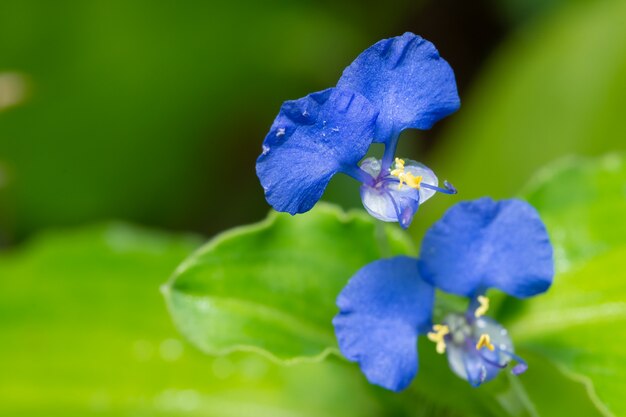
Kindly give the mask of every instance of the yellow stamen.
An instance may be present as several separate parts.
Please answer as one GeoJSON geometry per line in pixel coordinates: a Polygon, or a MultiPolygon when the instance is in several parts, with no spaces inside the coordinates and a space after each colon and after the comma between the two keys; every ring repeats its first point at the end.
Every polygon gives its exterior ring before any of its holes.
{"type": "Polygon", "coordinates": [[[424,177],[420,176],[414,176],[413,174],[409,173],[405,173],[404,176],[404,180],[408,186],[415,189],[419,189],[421,184],[422,178],[424,177]]]}
{"type": "Polygon", "coordinates": [[[399,158],[395,158],[395,164],[396,168],[390,171],[390,175],[397,177],[400,181],[398,188],[401,188],[403,184],[407,184],[410,188],[419,189],[423,178],[422,176],[415,176],[409,172],[405,172],[405,161],[399,158]]]}
{"type": "Polygon", "coordinates": [[[437,353],[441,354],[445,353],[446,348],[446,344],[444,339],[445,335],[449,334],[449,329],[447,325],[436,324],[433,327],[434,332],[428,332],[427,336],[429,340],[436,343],[436,349],[437,353]]]}
{"type": "Polygon", "coordinates": [[[485,296],[481,295],[477,297],[477,299],[480,304],[480,305],[475,311],[475,317],[478,318],[484,315],[485,315],[489,308],[489,299],[485,296]]]}
{"type": "Polygon", "coordinates": [[[396,168],[389,173],[394,176],[399,176],[399,175],[404,173],[404,168],[405,170],[404,164],[405,164],[404,160],[403,160],[399,158],[395,158],[395,164],[396,168]]]}
{"type": "Polygon", "coordinates": [[[479,350],[485,347],[490,351],[494,351],[495,347],[494,346],[491,342],[490,337],[488,334],[482,333],[476,345],[476,349],[479,350]]]}

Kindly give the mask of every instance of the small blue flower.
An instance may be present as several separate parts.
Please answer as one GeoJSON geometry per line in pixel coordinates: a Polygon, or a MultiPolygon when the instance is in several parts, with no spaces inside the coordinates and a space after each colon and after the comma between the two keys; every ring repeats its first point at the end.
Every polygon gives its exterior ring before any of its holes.
{"type": "Polygon", "coordinates": [[[526,370],[527,364],[514,353],[513,344],[506,330],[496,321],[484,316],[490,306],[485,291],[492,286],[521,299],[547,291],[554,276],[552,248],[546,230],[537,213],[529,204],[519,200],[494,201],[488,197],[454,205],[427,233],[423,241],[419,259],[400,257],[377,261],[364,267],[352,278],[336,300],[340,311],[333,322],[340,349],[347,358],[358,363],[370,382],[395,391],[405,389],[417,371],[416,341],[418,334],[427,334],[439,353],[447,352],[449,365],[456,374],[477,386],[493,378],[513,361],[518,362],[511,371],[518,375],[526,370]],[[432,318],[433,290],[435,286],[447,292],[470,297],[469,308],[464,312],[450,312],[441,323],[428,328],[432,318]]]}
{"type": "Polygon", "coordinates": [[[438,353],[447,353],[448,363],[453,372],[476,387],[496,377],[498,373],[513,361],[518,362],[510,369],[514,375],[518,375],[526,371],[528,366],[525,361],[514,353],[514,346],[506,329],[496,321],[483,315],[488,311],[489,299],[482,295],[472,300],[469,307],[465,313],[451,312],[443,320],[441,324],[434,325],[432,331],[427,334],[429,339],[437,344],[436,348],[438,353]]]}
{"type": "Polygon", "coordinates": [[[410,32],[401,36],[381,41],[364,51],[344,72],[336,87],[312,94],[297,100],[285,102],[264,141],[262,153],[257,160],[257,174],[264,189],[267,201],[277,210],[294,214],[309,211],[321,197],[332,176],[339,172],[349,175],[362,183],[361,196],[367,211],[380,220],[399,223],[404,229],[409,226],[419,206],[436,191],[452,194],[457,191],[445,181],[445,188],[438,188],[438,179],[431,170],[417,162],[395,158],[397,142],[401,131],[408,128],[428,129],[438,120],[457,110],[460,105],[453,71],[431,43],[410,32]],[[366,155],[372,142],[385,143],[385,153],[381,160],[369,158],[358,164],[366,155]]]}
{"type": "MultiPolygon", "coordinates": [[[[510,353],[513,349],[512,342],[506,330],[494,320],[484,317],[480,317],[469,321],[467,315],[455,314],[449,314],[438,329],[447,329],[448,333],[444,338],[445,346],[444,350],[447,354],[449,365],[455,374],[466,380],[473,386],[478,386],[482,383],[492,379],[505,367],[510,359],[501,352],[505,350],[510,353]],[[497,345],[499,349],[496,353],[494,345],[497,345]],[[487,345],[487,337],[490,337],[487,345]]],[[[437,338],[437,332],[429,333],[431,340],[437,338]]]]}
{"type": "Polygon", "coordinates": [[[433,196],[437,192],[448,194],[456,194],[456,189],[446,181],[445,188],[437,188],[438,180],[433,171],[419,162],[397,158],[387,171],[383,167],[385,162],[371,157],[366,159],[360,164],[361,169],[371,176],[374,180],[363,183],[360,190],[362,202],[369,214],[380,220],[388,222],[398,222],[404,229],[408,228],[420,205],[433,196]]]}

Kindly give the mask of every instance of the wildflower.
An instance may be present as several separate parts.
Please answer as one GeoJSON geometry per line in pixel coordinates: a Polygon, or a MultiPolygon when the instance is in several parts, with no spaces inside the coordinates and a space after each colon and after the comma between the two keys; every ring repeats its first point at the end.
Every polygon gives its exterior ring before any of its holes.
{"type": "Polygon", "coordinates": [[[446,182],[444,188],[438,188],[438,179],[430,169],[411,160],[395,158],[395,153],[400,133],[407,128],[428,129],[437,121],[457,110],[459,103],[453,71],[431,43],[410,32],[401,36],[380,41],[365,51],[345,70],[336,87],[312,94],[300,99],[285,102],[264,141],[262,153],[257,160],[257,174],[264,189],[267,201],[277,210],[295,214],[309,211],[321,197],[331,178],[339,172],[349,175],[362,183],[361,192],[363,203],[368,212],[380,220],[399,222],[403,228],[408,227],[419,206],[437,191],[450,194],[457,191],[446,182]],[[381,160],[367,158],[359,165],[373,142],[384,143],[385,151],[381,160]]]}
{"type": "Polygon", "coordinates": [[[380,260],[365,266],[354,275],[338,297],[337,304],[340,311],[333,321],[340,349],[347,359],[358,362],[369,381],[394,391],[406,388],[418,370],[416,339],[421,333],[435,343],[437,352],[446,354],[452,371],[475,386],[493,378],[513,361],[518,363],[511,369],[515,375],[526,371],[527,364],[514,353],[513,344],[506,330],[494,320],[485,316],[489,309],[489,300],[485,294],[488,288],[495,288],[517,298],[527,298],[547,291],[554,275],[552,249],[546,230],[536,211],[528,204],[519,200],[493,201],[489,197],[454,205],[426,234],[423,240],[419,259],[402,257],[380,260]],[[470,301],[467,311],[448,313],[440,324],[431,325],[434,287],[447,292],[468,297],[470,301]]]}
{"type": "MultiPolygon", "coordinates": [[[[486,311],[483,305],[477,305],[477,300],[473,299],[465,314],[453,312],[445,317],[442,324],[435,324],[432,329],[427,335],[430,340],[436,343],[436,351],[441,354],[446,353],[449,365],[453,372],[470,383],[474,388],[492,379],[513,360],[518,363],[510,369],[513,374],[518,375],[524,372],[527,368],[526,362],[514,353],[514,347],[506,329],[496,321],[480,314],[480,310],[486,311]]],[[[479,296],[484,300],[489,300],[483,296],[479,296]]]]}

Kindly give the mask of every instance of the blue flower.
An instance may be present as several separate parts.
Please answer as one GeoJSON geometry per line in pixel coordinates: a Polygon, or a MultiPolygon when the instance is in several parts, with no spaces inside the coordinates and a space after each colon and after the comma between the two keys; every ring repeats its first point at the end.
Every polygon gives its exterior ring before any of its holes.
{"type": "Polygon", "coordinates": [[[483,315],[489,310],[489,300],[485,295],[481,295],[473,299],[465,313],[451,312],[445,316],[441,324],[435,324],[431,332],[426,333],[430,341],[436,342],[437,353],[447,353],[448,363],[453,372],[476,387],[496,377],[498,373],[513,361],[518,362],[510,369],[514,375],[518,375],[526,371],[528,366],[525,361],[514,353],[514,346],[506,329],[496,321],[483,315]]]}
{"type": "Polygon", "coordinates": [[[506,330],[494,320],[485,316],[490,302],[485,295],[488,288],[497,288],[514,297],[524,298],[540,294],[550,287],[554,274],[552,249],[546,229],[536,211],[528,204],[519,200],[494,201],[488,197],[454,205],[426,234],[421,246],[420,259],[397,257],[378,261],[364,267],[352,278],[336,300],[340,311],[333,322],[340,349],[347,359],[358,362],[370,382],[398,392],[408,385],[417,371],[416,339],[419,334],[427,334],[439,353],[447,352],[449,365],[456,374],[477,386],[493,378],[512,361],[518,362],[511,371],[518,375],[526,370],[527,364],[514,353],[513,344],[506,330]],[[435,287],[451,293],[469,297],[470,303],[466,312],[449,312],[441,323],[430,327],[435,287]]]}
{"type": "Polygon", "coordinates": [[[365,51],[345,70],[336,87],[312,94],[300,99],[285,102],[264,141],[262,151],[257,161],[256,171],[265,192],[266,199],[275,210],[295,214],[309,211],[321,197],[331,178],[338,173],[346,174],[361,182],[361,196],[365,207],[370,214],[383,221],[398,222],[405,228],[409,226],[419,206],[437,191],[450,194],[457,192],[447,181],[444,188],[438,188],[438,179],[430,169],[416,162],[394,157],[399,134],[406,128],[428,129],[438,120],[457,110],[460,106],[453,71],[431,43],[409,32],[398,37],[380,41],[365,51]],[[385,151],[382,160],[369,158],[359,163],[366,155],[372,142],[385,143],[385,151]]]}

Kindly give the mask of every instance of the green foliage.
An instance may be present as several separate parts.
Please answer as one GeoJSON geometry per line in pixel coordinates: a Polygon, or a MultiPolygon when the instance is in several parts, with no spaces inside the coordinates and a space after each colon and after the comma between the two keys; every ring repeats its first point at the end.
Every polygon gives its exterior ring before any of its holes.
{"type": "Polygon", "coordinates": [[[549,225],[552,240],[557,249],[556,262],[558,271],[566,271],[596,256],[626,243],[626,223],[622,220],[626,211],[626,201],[624,188],[626,181],[626,166],[623,162],[623,155],[611,154],[599,159],[567,158],[540,171],[522,193],[527,200],[540,210],[542,218],[549,225]]]}
{"type": "MultiPolygon", "coordinates": [[[[207,357],[180,339],[171,324],[158,289],[163,280],[199,243],[197,238],[163,234],[121,224],[112,224],[71,231],[46,233],[18,252],[0,255],[0,327],[3,333],[0,348],[0,415],[22,417],[37,416],[140,416],[289,417],[293,416],[316,417],[333,415],[352,416],[374,416],[383,414],[382,404],[376,401],[371,387],[361,379],[356,369],[347,368],[335,360],[289,367],[278,366],[257,355],[236,354],[218,358],[207,357]]],[[[388,403],[385,408],[393,411],[394,406],[388,403]]]]}
{"type": "Polygon", "coordinates": [[[519,316],[509,328],[519,345],[550,359],[575,380],[585,381],[601,411],[608,415],[621,416],[626,414],[626,403],[623,393],[624,373],[626,369],[626,353],[624,349],[626,338],[626,289],[624,282],[624,258],[626,254],[626,245],[593,259],[577,270],[560,275],[550,293],[524,304],[519,316]]]}
{"type": "Polygon", "coordinates": [[[622,416],[626,414],[626,400],[622,394],[626,360],[626,291],[624,267],[626,252],[626,166],[622,155],[613,154],[596,160],[570,159],[544,171],[529,188],[525,195],[539,210],[547,225],[555,247],[558,272],[553,288],[545,295],[515,305],[516,310],[509,319],[509,329],[520,346],[549,358],[562,370],[576,380],[584,381],[599,409],[606,415],[622,416]]]}

